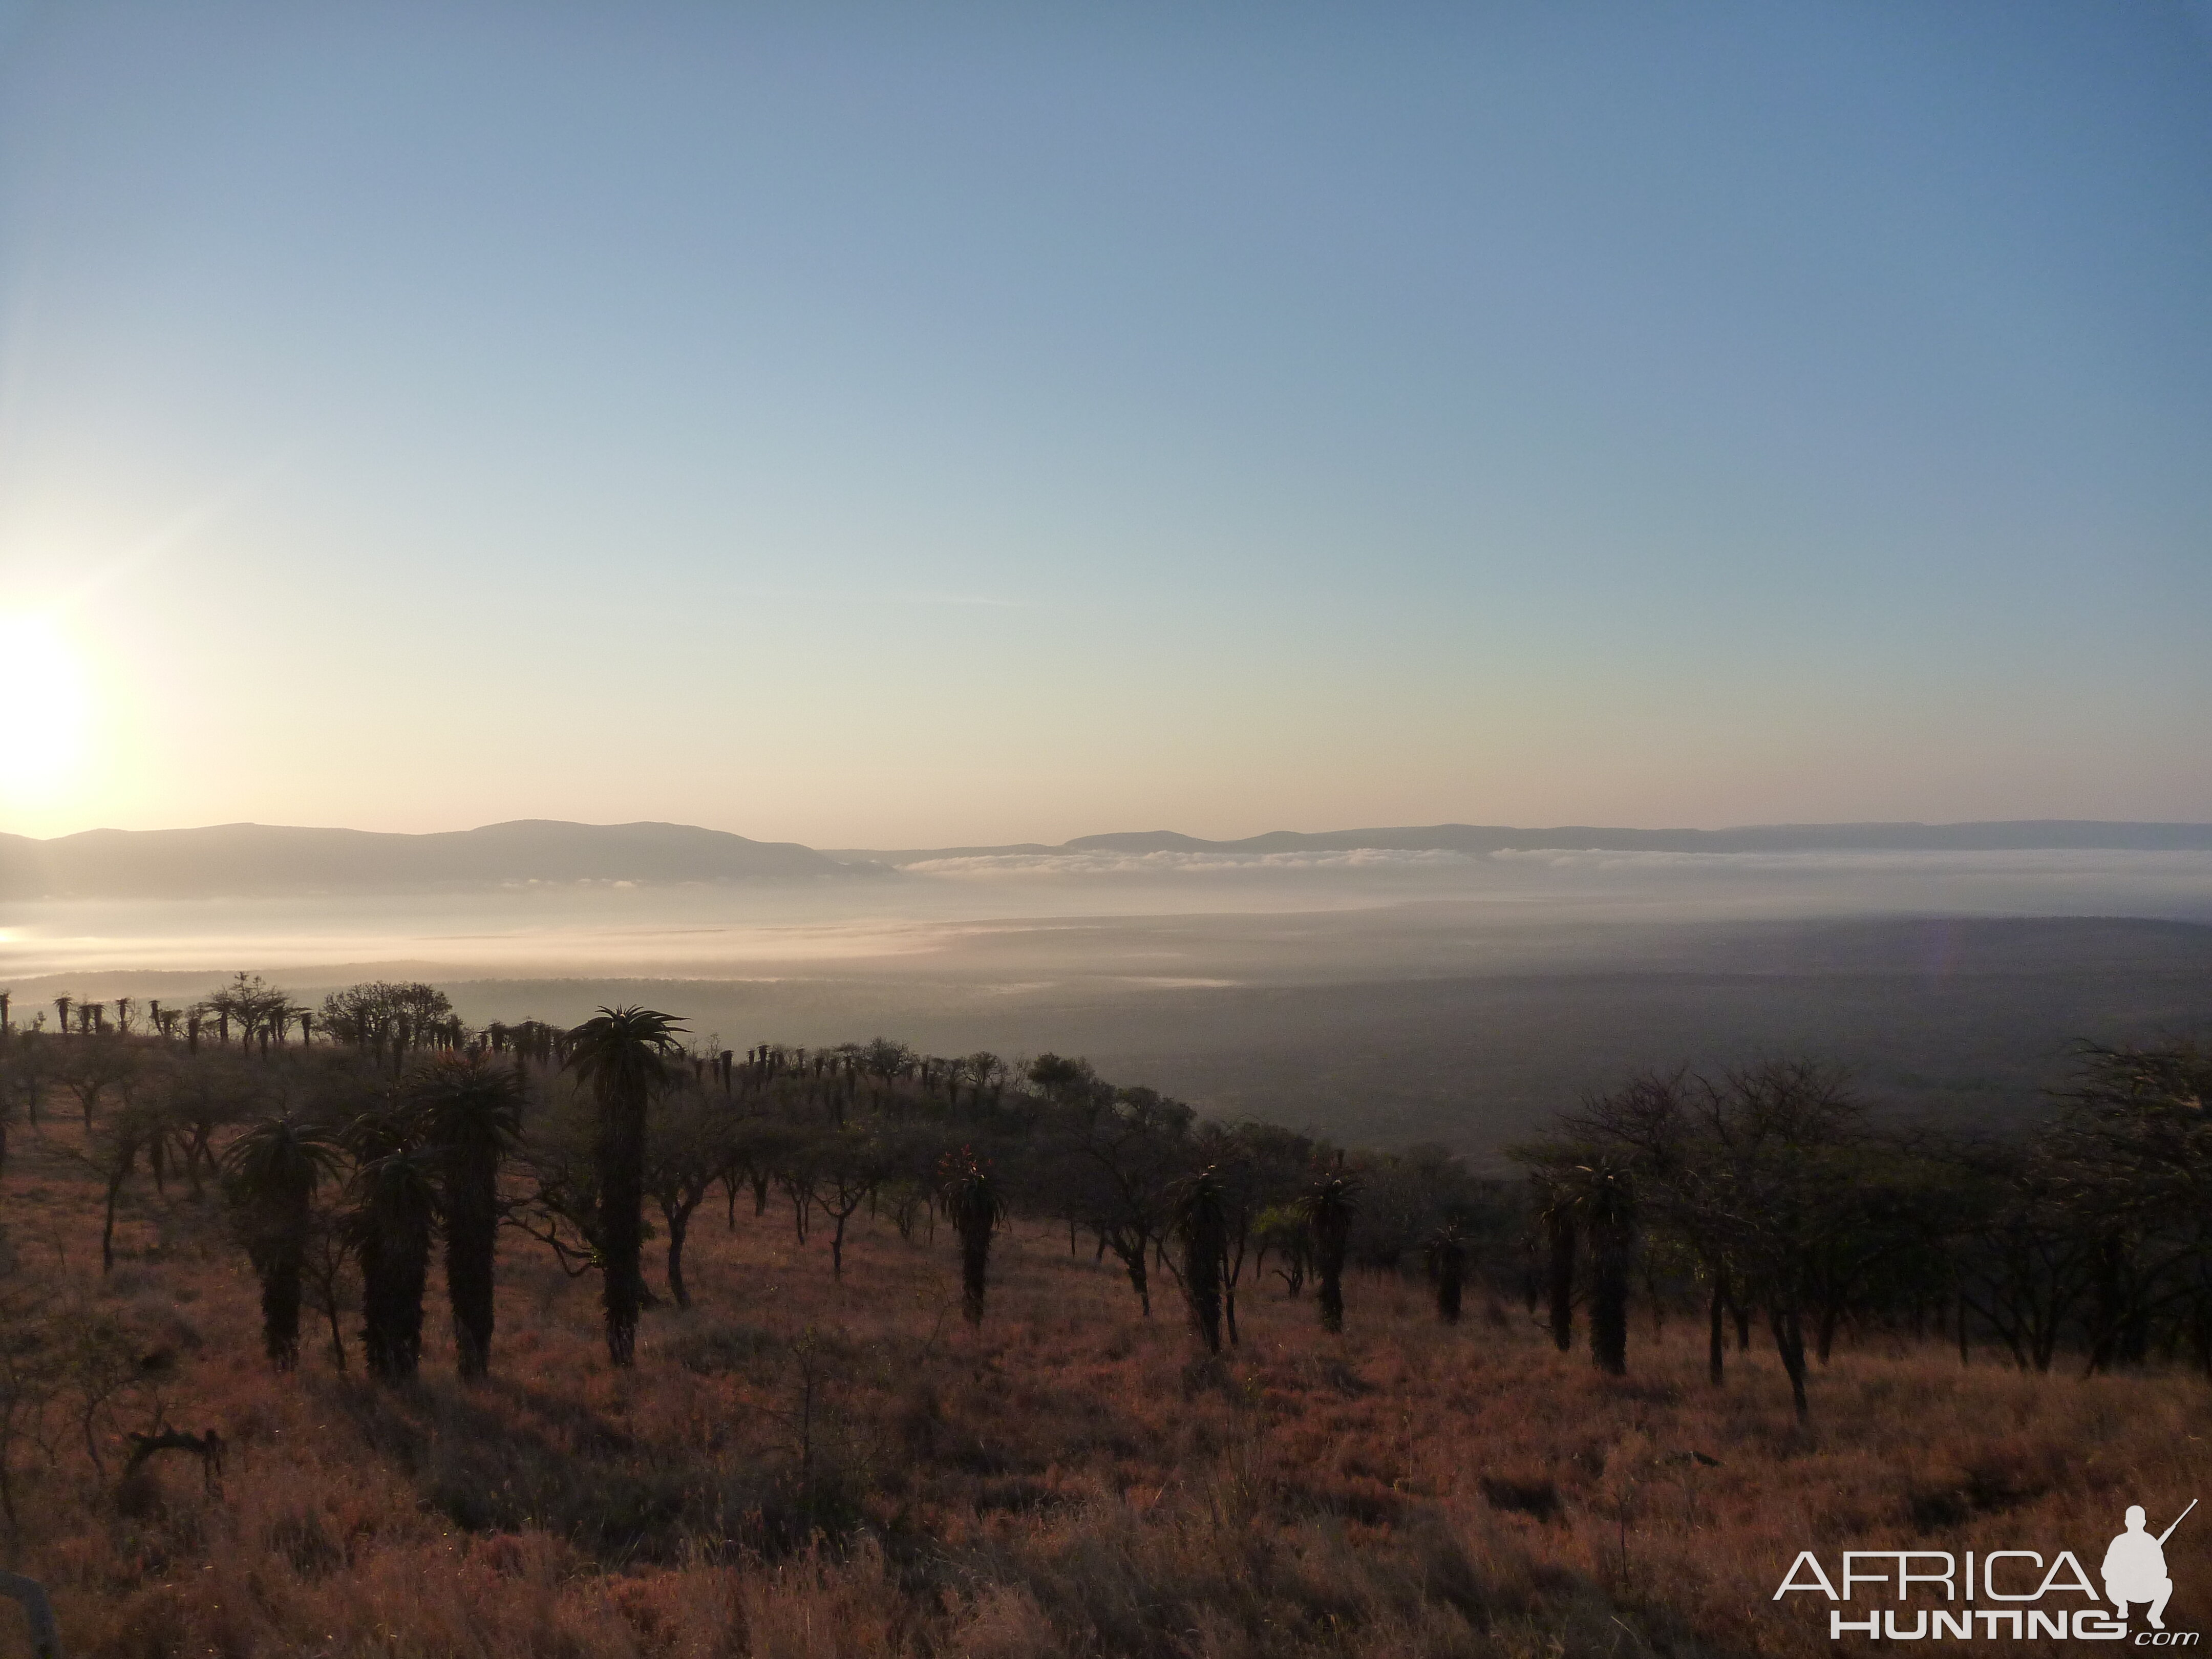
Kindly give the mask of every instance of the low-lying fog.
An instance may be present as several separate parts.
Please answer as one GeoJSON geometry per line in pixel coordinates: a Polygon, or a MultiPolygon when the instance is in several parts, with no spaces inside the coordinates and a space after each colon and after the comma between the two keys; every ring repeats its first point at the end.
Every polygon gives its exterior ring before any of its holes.
{"type": "Polygon", "coordinates": [[[882,882],[800,885],[538,884],[459,891],[237,899],[17,902],[0,921],[0,969],[18,976],[92,971],[374,963],[544,975],[757,973],[878,963],[902,972],[987,975],[1016,957],[1030,971],[1091,976],[1116,970],[1097,955],[1097,933],[1070,921],[1374,912],[1362,922],[1307,929],[1258,928],[1273,943],[1258,951],[1223,945],[1212,933],[1246,938],[1255,928],[1202,929],[1184,945],[1115,959],[1132,974],[1148,958],[1182,976],[1310,980],[1398,966],[1416,971],[1553,962],[1598,925],[1887,915],[2106,915],[2212,921],[2212,854],[2115,852],[1702,854],[1565,852],[1462,854],[1362,851],[1287,854],[1062,854],[929,860],[882,882]]]}
{"type": "Polygon", "coordinates": [[[608,999],[651,1000],[736,1048],[764,1040],[812,1044],[889,1034],[935,1052],[1084,1052],[1117,1080],[1151,1082],[1221,1113],[1265,1115],[1358,1140],[1442,1139],[1485,1159],[1556,1106],[1642,1067],[1813,1052],[1851,1066],[1871,1097],[1893,1108],[1993,1121],[2033,1110],[2076,1036],[2112,1041],[2206,1030],[2212,1019],[2212,853],[2073,853],[1699,854],[1544,852],[1471,857],[1443,853],[1050,854],[933,860],[886,880],[803,885],[536,885],[461,892],[278,899],[16,903],[0,920],[0,987],[12,981],[19,1018],[58,994],[191,996],[238,968],[263,971],[305,999],[366,976],[433,979],[470,1018],[579,1018],[608,999]]]}

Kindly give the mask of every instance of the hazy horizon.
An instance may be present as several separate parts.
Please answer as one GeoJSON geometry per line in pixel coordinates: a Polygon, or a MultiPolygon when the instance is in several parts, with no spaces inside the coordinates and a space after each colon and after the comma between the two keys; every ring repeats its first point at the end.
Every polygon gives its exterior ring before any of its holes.
{"type": "MultiPolygon", "coordinates": [[[[2069,817],[1916,819],[1850,817],[1819,820],[1673,821],[1526,823],[1512,825],[1474,825],[1463,820],[1437,820],[1425,828],[1510,828],[1530,831],[1576,828],[1662,833],[1674,830],[1705,832],[1772,829],[1955,828],[1972,825],[2101,824],[2115,826],[2212,827],[2212,820],[2154,819],[2094,814],[2069,817]]],[[[107,831],[138,834],[242,828],[349,831],[370,835],[440,836],[526,824],[574,825],[592,829],[618,829],[641,826],[699,828],[763,842],[776,840],[732,824],[693,824],[654,818],[579,820],[526,813],[497,820],[437,823],[421,829],[390,830],[349,823],[279,823],[241,817],[136,825],[96,823],[40,836],[9,830],[41,842],[107,831]]],[[[1066,847],[1084,841],[1139,835],[1188,835],[1179,824],[1092,828],[1047,844],[1013,833],[941,843],[928,851],[971,848],[999,849],[1026,845],[1066,847]]],[[[1190,838],[1225,842],[1261,839],[1270,835],[1345,835],[1404,826],[1373,824],[1300,827],[1269,821],[1261,828],[1190,838]]],[[[830,837],[815,842],[793,842],[829,853],[858,856],[872,852],[925,850],[884,841],[864,846],[855,840],[830,837]]]]}

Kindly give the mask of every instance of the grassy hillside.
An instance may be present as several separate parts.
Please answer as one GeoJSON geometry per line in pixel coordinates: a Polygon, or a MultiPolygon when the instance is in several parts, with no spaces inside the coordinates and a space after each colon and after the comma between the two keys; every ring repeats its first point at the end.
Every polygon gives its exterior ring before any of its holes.
{"type": "MultiPolygon", "coordinates": [[[[504,1237],[491,1379],[460,1386],[439,1311],[419,1381],[393,1388],[340,1369],[313,1340],[298,1372],[272,1374],[260,1354],[254,1281],[209,1198],[137,1182],[125,1194],[113,1272],[100,1272],[100,1190],[78,1162],[81,1131],[53,1114],[35,1134],[18,1125],[0,1194],[18,1297],[36,1292],[77,1332],[117,1327],[136,1358],[123,1386],[89,1416],[57,1415],[46,1449],[20,1446],[12,1565],[52,1586],[71,1654],[773,1655],[1808,1654],[1830,1651],[1824,1604],[1771,1597],[1799,1548],[2072,1549],[2093,1563],[2130,1501],[2167,1516],[2212,1485],[2212,1393],[2187,1376],[2034,1376],[1897,1336],[1862,1334],[1814,1377],[1811,1424],[1800,1429],[1771,1355],[1742,1355],[1719,1390],[1704,1381],[1703,1330],[1638,1305],[1626,1380],[1601,1378],[1581,1351],[1559,1354],[1503,1288],[1518,1264],[1493,1261],[1461,1326],[1438,1325],[1417,1281],[1355,1273],[1343,1337],[1322,1336],[1309,1297],[1247,1291],[1238,1347],[1204,1362],[1170,1293],[1144,1319],[1118,1270],[1069,1250],[1066,1230],[1025,1221],[1000,1243],[988,1318],[963,1325],[954,1240],[861,1212],[835,1283],[822,1233],[800,1245],[782,1201],[702,1216],[690,1248],[693,1308],[648,1312],[635,1373],[609,1370],[591,1276],[572,1279],[536,1244],[504,1237]],[[174,1450],[125,1478],[125,1433],[156,1423],[223,1437],[220,1474],[174,1450]]],[[[2204,1537],[2184,1528],[2170,1552],[2179,1589],[2166,1623],[2187,1630],[2212,1612],[2204,1537]]]]}

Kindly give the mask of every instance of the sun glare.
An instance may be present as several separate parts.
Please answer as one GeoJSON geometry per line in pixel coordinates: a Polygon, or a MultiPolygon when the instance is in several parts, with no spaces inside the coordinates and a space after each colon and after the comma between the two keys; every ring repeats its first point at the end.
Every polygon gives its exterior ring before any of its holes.
{"type": "Polygon", "coordinates": [[[68,781],[83,756],[88,709],[87,680],[80,655],[51,619],[41,616],[0,616],[0,808],[46,799],[68,781]]]}

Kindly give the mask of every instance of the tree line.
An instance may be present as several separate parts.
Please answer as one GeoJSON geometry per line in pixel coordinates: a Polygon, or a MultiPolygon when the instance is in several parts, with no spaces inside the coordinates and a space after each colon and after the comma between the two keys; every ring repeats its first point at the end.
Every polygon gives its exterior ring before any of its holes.
{"type": "Polygon", "coordinates": [[[1706,1318],[1711,1381],[1723,1382],[1729,1347],[1747,1347],[1753,1322],[1763,1323],[1781,1359],[1798,1413],[1806,1413],[1808,1356],[1824,1363],[1847,1329],[1945,1335],[1965,1361],[1975,1346],[1993,1344],[2021,1370],[2048,1372],[2063,1358],[2088,1374],[2160,1360],[2212,1371],[2212,1054],[2183,1041],[2142,1048],[2079,1045],[2074,1079],[2027,1133],[1999,1136],[1880,1121],[1838,1073],[1806,1062],[1775,1062],[1709,1077],[1686,1071],[1647,1075],[1563,1115],[1553,1133],[1514,1150],[1530,1173],[1532,1205],[1543,1226],[1547,1317],[1558,1345],[1570,1346],[1577,1304],[1584,1310],[1592,1358],[1607,1371],[1626,1370],[1630,1299],[1640,1284],[1656,1304],[1696,1297],[1706,1318]]]}
{"type": "Polygon", "coordinates": [[[1626,1371],[1635,1308],[1656,1322],[1693,1308],[1705,1318],[1712,1382],[1762,1328],[1804,1413],[1808,1373],[1844,1335],[1897,1331],[1996,1350],[2026,1370],[2076,1361],[2087,1371],[2182,1358],[2212,1376],[2212,1137],[2203,1107],[2212,1062],[2191,1046],[2081,1049],[2076,1080],[2031,1134],[1977,1137],[1886,1124],[1831,1070],[1784,1061],[1712,1076],[1656,1073],[1563,1112],[1551,1133],[1512,1150],[1525,1179],[1480,1179],[1441,1147],[1363,1152],[1261,1121],[1218,1123],[1147,1087],[1110,1084],[1079,1058],[925,1055],[896,1042],[722,1049],[657,1010],[609,1007],[573,1029],[540,1021],[466,1026],[434,987],[367,983],[332,994],[305,1018],[283,992],[242,974],[204,1000],[131,1029],[132,1011],[15,1029],[0,998],[0,1138],[16,1107],[66,1092],[86,1127],[82,1158],[106,1194],[103,1264],[112,1264],[118,1201],[132,1179],[216,1188],[262,1286],[264,1345],[275,1365],[297,1364],[304,1316],[319,1318],[334,1364],[348,1364],[348,1314],[372,1372],[404,1379],[422,1363],[424,1304],[441,1250],[459,1374],[481,1376],[491,1363],[497,1247],[503,1231],[532,1238],[572,1274],[598,1280],[611,1360],[634,1364],[640,1314],[660,1297],[689,1306],[684,1249],[702,1213],[781,1211],[799,1243],[818,1239],[842,1278],[848,1224],[865,1210],[924,1243],[944,1222],[958,1249],[966,1317],[985,1317],[993,1238],[1013,1216],[1064,1228],[1067,1249],[1115,1266],[1142,1317],[1170,1296],[1208,1352],[1239,1343],[1238,1304],[1262,1285],[1313,1300],[1322,1330],[1343,1328],[1349,1268],[1425,1276],[1439,1319],[1457,1322],[1471,1284],[1498,1319],[1517,1300],[1564,1350],[1582,1337],[1600,1369],[1626,1371]]]}

